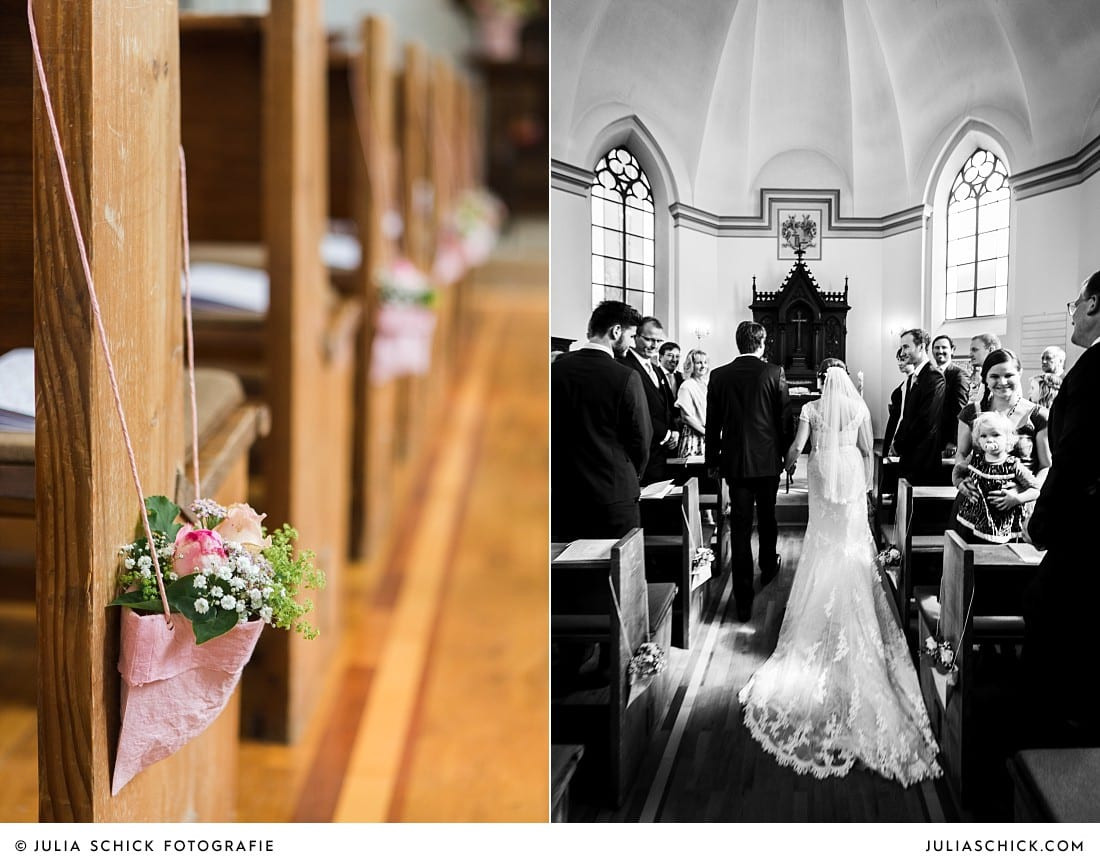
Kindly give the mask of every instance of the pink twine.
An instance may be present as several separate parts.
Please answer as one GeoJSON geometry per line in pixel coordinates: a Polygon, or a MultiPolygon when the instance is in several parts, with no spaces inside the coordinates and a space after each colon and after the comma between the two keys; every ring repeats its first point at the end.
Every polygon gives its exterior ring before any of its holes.
{"type": "Polygon", "coordinates": [[[197,402],[195,379],[194,343],[190,276],[189,243],[189,227],[187,197],[186,165],[183,145],[179,147],[182,218],[182,247],[185,294],[185,311],[191,418],[194,488],[194,496],[196,500],[201,498],[199,462],[197,402]]]}
{"type": "Polygon", "coordinates": [[[164,616],[168,627],[173,628],[162,575],[149,521],[136,461],[136,457],[123,410],[121,396],[96,293],[67,168],[47,83],[33,13],[33,0],[27,0],[28,21],[36,72],[43,94],[44,105],[48,119],[55,151],[61,169],[60,173],[89,294],[92,312],[108,372],[115,405],[118,416],[136,490],[139,498],[142,522],[149,546],[161,600],[164,607],[164,616]]]}

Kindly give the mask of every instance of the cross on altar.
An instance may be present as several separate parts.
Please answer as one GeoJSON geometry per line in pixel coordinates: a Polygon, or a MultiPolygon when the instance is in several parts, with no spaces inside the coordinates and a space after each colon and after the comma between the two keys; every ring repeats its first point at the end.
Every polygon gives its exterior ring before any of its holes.
{"type": "Polygon", "coordinates": [[[808,323],[809,319],[799,310],[791,320],[795,325],[796,329],[796,338],[795,351],[802,351],[802,341],[801,328],[804,323],[808,323]]]}

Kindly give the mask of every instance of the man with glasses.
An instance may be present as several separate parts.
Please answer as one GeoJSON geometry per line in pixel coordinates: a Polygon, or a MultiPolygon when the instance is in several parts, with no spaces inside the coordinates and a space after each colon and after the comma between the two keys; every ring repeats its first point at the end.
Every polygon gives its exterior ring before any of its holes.
{"type": "Polygon", "coordinates": [[[1076,299],[1066,304],[1072,323],[1072,342],[1086,350],[1065,375],[1059,395],[1051,410],[1048,430],[1052,462],[1026,530],[1032,543],[1048,551],[1024,597],[1025,636],[1024,653],[1032,689],[1028,699],[1037,714],[1035,745],[1100,746],[1100,695],[1089,673],[1100,659],[1100,641],[1095,636],[1096,612],[1100,605],[1100,580],[1097,576],[1093,538],[1100,521],[1100,460],[1095,449],[1100,434],[1100,270],[1084,281],[1076,299]]]}

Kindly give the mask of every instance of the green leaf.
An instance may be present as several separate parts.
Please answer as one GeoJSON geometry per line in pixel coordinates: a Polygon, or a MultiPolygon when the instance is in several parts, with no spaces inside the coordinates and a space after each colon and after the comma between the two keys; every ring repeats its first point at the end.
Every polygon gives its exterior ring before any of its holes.
{"type": "Polygon", "coordinates": [[[161,601],[158,597],[151,599],[145,599],[142,590],[137,590],[116,597],[108,606],[117,606],[128,607],[137,610],[155,611],[158,612],[163,611],[163,606],[161,601]]]}
{"type": "MultiPolygon", "coordinates": [[[[176,522],[181,510],[173,501],[162,495],[158,495],[145,498],[146,509],[152,531],[166,534],[169,540],[173,542],[182,525],[176,522]]],[[[143,527],[139,524],[137,535],[139,539],[144,537],[143,527]]]]}
{"type": "Polygon", "coordinates": [[[231,630],[238,622],[238,613],[234,611],[227,611],[218,606],[212,606],[211,611],[204,615],[198,620],[191,620],[196,638],[196,644],[201,644],[213,638],[221,635],[231,630]],[[207,616],[212,618],[207,620],[207,616]]]}

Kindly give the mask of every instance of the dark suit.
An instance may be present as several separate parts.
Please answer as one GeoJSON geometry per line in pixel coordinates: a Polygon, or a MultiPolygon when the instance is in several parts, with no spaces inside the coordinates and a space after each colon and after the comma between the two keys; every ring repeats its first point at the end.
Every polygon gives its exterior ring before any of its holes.
{"type": "Polygon", "coordinates": [[[884,457],[890,454],[890,446],[893,441],[901,411],[902,401],[902,392],[906,382],[904,382],[892,391],[888,407],[888,417],[886,426],[884,432],[882,453],[884,457]]]}
{"type": "MultiPolygon", "coordinates": [[[[1035,544],[1049,549],[1025,595],[1025,632],[1024,655],[1029,671],[1029,684],[1037,690],[1027,697],[1043,714],[1057,720],[1084,720],[1084,735],[1068,742],[1093,746],[1100,745],[1100,710],[1091,676],[1100,661],[1100,646],[1095,633],[1100,591],[1093,538],[1100,521],[1100,466],[1095,447],[1100,420],[1100,344],[1087,349],[1066,375],[1050,413],[1048,436],[1051,449],[1051,465],[1026,530],[1035,544]]],[[[1060,739],[1036,742],[1067,745],[1064,733],[1060,739]]]]}
{"type": "Polygon", "coordinates": [[[646,464],[652,434],[647,406],[638,374],[622,366],[603,351],[588,348],[564,354],[551,364],[551,486],[552,536],[559,540],[621,537],[632,528],[640,526],[639,499],[639,476],[646,464]]]}
{"type": "Polygon", "coordinates": [[[754,505],[758,528],[760,567],[765,576],[774,576],[777,535],[775,511],[776,496],[785,453],[790,443],[789,424],[789,397],[782,369],[753,356],[741,356],[711,372],[708,388],[705,447],[707,469],[716,469],[729,485],[731,509],[730,518],[733,587],[739,613],[745,620],[753,597],[751,539],[754,505]]]}
{"type": "Polygon", "coordinates": [[[970,383],[968,374],[961,368],[951,363],[942,370],[945,382],[945,388],[942,415],[940,443],[941,450],[949,444],[957,443],[958,433],[958,414],[969,401],[970,394],[969,387],[970,383]]]}
{"type": "Polygon", "coordinates": [[[654,368],[658,382],[654,383],[633,352],[628,351],[626,355],[618,360],[627,368],[634,370],[640,377],[647,404],[652,430],[652,437],[647,465],[642,476],[642,483],[647,484],[668,478],[668,469],[665,457],[671,453],[662,443],[667,433],[674,430],[674,419],[680,415],[674,408],[675,397],[672,393],[662,370],[654,368]]]}
{"type": "Polygon", "coordinates": [[[899,458],[899,475],[906,478],[914,485],[926,485],[935,484],[939,478],[942,448],[940,442],[944,395],[946,384],[942,373],[929,362],[921,368],[904,400],[904,404],[893,439],[894,448],[899,458]]]}

